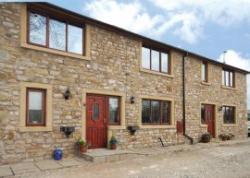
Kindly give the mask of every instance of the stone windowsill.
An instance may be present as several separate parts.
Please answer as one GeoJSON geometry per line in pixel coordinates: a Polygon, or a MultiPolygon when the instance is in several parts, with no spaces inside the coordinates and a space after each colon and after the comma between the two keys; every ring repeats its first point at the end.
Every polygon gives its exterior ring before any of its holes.
{"type": "Polygon", "coordinates": [[[163,76],[171,78],[173,78],[175,77],[171,74],[167,74],[155,71],[145,69],[141,68],[140,71],[146,73],[152,74],[156,75],[163,76]]]}
{"type": "Polygon", "coordinates": [[[226,87],[228,86],[221,85],[222,90],[223,89],[232,90],[236,90],[236,88],[234,87],[226,87]]]}
{"type": "Polygon", "coordinates": [[[201,84],[206,86],[210,86],[211,84],[212,83],[202,81],[201,84]]]}
{"type": "Polygon", "coordinates": [[[79,59],[90,60],[90,57],[89,56],[85,56],[77,54],[75,54],[67,52],[61,51],[54,49],[47,48],[34,45],[33,45],[26,43],[22,43],[21,46],[22,47],[24,48],[36,50],[49,53],[54,54],[60,55],[63,56],[75,58],[79,59]]]}

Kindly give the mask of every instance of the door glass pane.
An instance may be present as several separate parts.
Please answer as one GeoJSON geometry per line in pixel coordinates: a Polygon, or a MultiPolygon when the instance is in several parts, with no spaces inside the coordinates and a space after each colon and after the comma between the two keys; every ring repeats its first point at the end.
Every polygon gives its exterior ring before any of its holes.
{"type": "Polygon", "coordinates": [[[162,122],[166,124],[166,123],[169,124],[170,124],[171,118],[170,119],[171,113],[170,102],[168,101],[163,101],[162,104],[162,122]]]}
{"type": "Polygon", "coordinates": [[[43,93],[40,91],[29,91],[28,94],[28,115],[29,113],[28,120],[29,118],[28,123],[33,124],[42,124],[43,122],[43,109],[42,105],[43,101],[43,93]]]}
{"type": "Polygon", "coordinates": [[[161,54],[157,51],[153,50],[151,50],[151,59],[152,57],[151,61],[152,59],[151,63],[152,62],[151,66],[152,64],[151,68],[152,70],[159,71],[159,64],[160,66],[159,59],[159,54],[161,54]]]}
{"type": "Polygon", "coordinates": [[[161,68],[162,72],[169,73],[169,67],[168,54],[166,53],[161,53],[161,68]]]}
{"type": "Polygon", "coordinates": [[[148,48],[142,47],[142,67],[148,69],[150,69],[150,49],[148,48]]]}
{"type": "Polygon", "coordinates": [[[93,105],[92,118],[94,120],[98,120],[99,118],[99,104],[98,103],[94,103],[93,105]]]}
{"type": "Polygon", "coordinates": [[[205,105],[202,104],[201,107],[201,124],[206,124],[205,119],[205,105]]]}
{"type": "Polygon", "coordinates": [[[150,101],[148,100],[142,100],[142,112],[141,110],[142,114],[142,123],[150,123],[150,101]]]}
{"type": "Polygon", "coordinates": [[[152,123],[160,123],[160,102],[158,101],[151,101],[152,116],[152,123]]]}
{"type": "Polygon", "coordinates": [[[83,40],[84,42],[83,35],[83,30],[82,28],[71,25],[68,25],[68,51],[74,53],[83,54],[83,40]]]}
{"type": "Polygon", "coordinates": [[[109,100],[109,123],[112,124],[118,124],[119,122],[119,98],[115,97],[110,97],[109,100]]]}
{"type": "Polygon", "coordinates": [[[32,44],[33,43],[45,46],[46,42],[46,17],[33,13],[30,13],[29,16],[29,40],[32,44]]]}
{"type": "Polygon", "coordinates": [[[49,47],[52,48],[60,50],[65,50],[65,46],[66,40],[65,41],[66,31],[66,24],[62,22],[56,20],[52,20],[52,18],[49,22],[49,47]]]}

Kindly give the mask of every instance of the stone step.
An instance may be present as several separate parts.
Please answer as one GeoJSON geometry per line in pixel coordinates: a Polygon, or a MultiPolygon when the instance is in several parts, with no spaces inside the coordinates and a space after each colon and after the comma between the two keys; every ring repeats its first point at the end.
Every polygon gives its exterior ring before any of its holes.
{"type": "Polygon", "coordinates": [[[97,163],[113,162],[130,159],[138,158],[138,156],[147,156],[150,154],[144,153],[140,153],[127,150],[118,150],[100,149],[89,149],[86,153],[82,153],[81,156],[83,158],[87,161],[89,161],[97,163]]]}

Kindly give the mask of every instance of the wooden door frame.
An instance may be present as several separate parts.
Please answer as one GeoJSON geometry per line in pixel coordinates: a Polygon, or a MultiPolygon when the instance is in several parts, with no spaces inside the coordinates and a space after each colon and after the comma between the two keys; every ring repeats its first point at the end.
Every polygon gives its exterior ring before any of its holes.
{"type": "Polygon", "coordinates": [[[90,94],[97,95],[112,96],[116,96],[120,97],[120,119],[120,125],[108,125],[107,132],[107,144],[110,139],[112,135],[112,130],[119,130],[126,129],[125,122],[125,100],[126,96],[125,92],[121,92],[106,90],[97,90],[87,89],[83,89],[82,92],[82,102],[81,100],[82,106],[82,128],[81,137],[86,140],[86,132],[87,128],[86,121],[86,111],[87,95],[90,94]]]}
{"type": "Polygon", "coordinates": [[[218,104],[209,102],[201,102],[200,105],[199,114],[200,112],[200,119],[199,117],[200,123],[200,127],[206,128],[207,131],[207,126],[208,128],[207,124],[202,124],[201,121],[201,106],[202,104],[207,105],[213,105],[214,111],[214,126],[215,138],[216,138],[218,137],[217,132],[218,134],[217,129],[217,114],[218,104]]]}

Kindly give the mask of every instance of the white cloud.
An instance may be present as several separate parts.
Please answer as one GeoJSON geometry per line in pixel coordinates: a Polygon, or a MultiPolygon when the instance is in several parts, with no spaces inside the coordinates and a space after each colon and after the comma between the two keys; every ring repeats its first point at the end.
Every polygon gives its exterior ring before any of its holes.
{"type": "MultiPolygon", "coordinates": [[[[231,49],[228,49],[225,55],[225,60],[226,64],[229,64],[233,66],[247,70],[250,70],[250,58],[246,58],[242,57],[242,55],[231,49]]],[[[247,97],[248,103],[248,107],[250,110],[250,76],[248,76],[247,79],[248,92],[247,97]]],[[[221,54],[218,60],[221,62],[223,62],[224,54],[221,54]]]]}
{"type": "Polygon", "coordinates": [[[204,36],[203,30],[207,22],[215,23],[221,26],[228,26],[243,22],[244,21],[250,22],[250,0],[226,0],[228,1],[220,0],[147,0],[160,14],[151,14],[147,12],[151,7],[145,5],[144,0],[138,0],[119,2],[116,0],[92,0],[84,6],[84,11],[91,16],[102,21],[109,23],[134,32],[143,34],[152,37],[160,39],[166,32],[174,34],[182,40],[193,45],[195,43],[204,36]]]}
{"type": "Polygon", "coordinates": [[[180,13],[184,15],[181,21],[182,25],[179,28],[184,30],[179,31],[176,28],[178,34],[180,35],[181,39],[189,43],[194,43],[198,41],[203,35],[203,29],[207,22],[211,22],[221,26],[225,26],[225,27],[239,23],[245,21],[250,22],[250,0],[225,0],[227,1],[221,0],[148,0],[157,7],[161,9],[165,12],[165,16],[166,16],[170,19],[174,19],[180,15],[180,13]],[[191,18],[188,18],[188,14],[191,18]]]}
{"type": "Polygon", "coordinates": [[[120,3],[114,0],[95,0],[88,3],[84,6],[84,11],[88,12],[89,15],[95,18],[100,20],[120,27],[126,29],[130,30],[134,32],[146,34],[147,33],[153,32],[156,26],[162,19],[161,15],[156,15],[150,16],[146,11],[141,4],[136,1],[131,2],[127,3],[120,3]]]}

